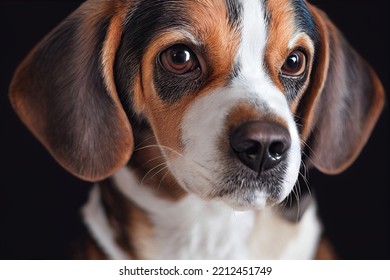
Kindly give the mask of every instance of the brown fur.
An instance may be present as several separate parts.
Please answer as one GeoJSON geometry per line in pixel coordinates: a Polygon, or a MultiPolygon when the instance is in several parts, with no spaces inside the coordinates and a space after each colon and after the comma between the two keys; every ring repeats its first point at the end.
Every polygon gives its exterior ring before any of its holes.
{"type": "MultiPolygon", "coordinates": [[[[169,171],[166,162],[158,144],[157,143],[155,137],[150,133],[141,133],[137,138],[139,139],[131,160],[129,166],[135,173],[139,179],[139,181],[144,183],[146,187],[150,187],[156,196],[158,196],[166,200],[173,201],[177,201],[184,197],[186,193],[178,184],[173,176],[169,171]]],[[[171,150],[162,148],[165,153],[171,153],[171,150]]]]}

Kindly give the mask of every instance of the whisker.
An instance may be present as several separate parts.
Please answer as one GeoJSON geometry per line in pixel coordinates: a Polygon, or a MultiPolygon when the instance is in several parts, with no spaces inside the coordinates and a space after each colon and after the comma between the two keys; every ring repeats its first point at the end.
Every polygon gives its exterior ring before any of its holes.
{"type": "Polygon", "coordinates": [[[152,175],[150,178],[151,179],[159,173],[164,170],[168,168],[168,166],[165,166],[163,167],[152,175]]]}
{"type": "Polygon", "coordinates": [[[304,158],[309,159],[310,159],[309,155],[307,155],[302,149],[302,154],[304,158]]]}
{"type": "Polygon", "coordinates": [[[288,195],[286,199],[280,204],[280,211],[283,212],[286,208],[288,204],[290,199],[290,195],[288,195]]]}
{"type": "Polygon", "coordinates": [[[299,197],[295,191],[293,189],[293,193],[296,199],[297,203],[297,214],[296,221],[300,220],[299,219],[300,205],[300,201],[299,197]]]}
{"type": "MultiPolygon", "coordinates": [[[[204,170],[208,172],[210,172],[210,168],[205,166],[197,161],[193,159],[189,159],[185,157],[184,156],[184,155],[173,149],[169,147],[163,145],[157,144],[150,144],[152,145],[148,145],[140,147],[139,147],[133,151],[138,151],[150,148],[158,148],[165,149],[172,152],[181,157],[187,161],[189,161],[195,164],[204,170]]],[[[150,162],[157,159],[157,158],[164,157],[163,155],[161,156],[160,156],[150,160],[143,165],[145,165],[150,162]]]]}
{"type": "Polygon", "coordinates": [[[159,164],[156,166],[152,168],[145,174],[141,180],[141,184],[143,183],[146,178],[150,173],[151,172],[157,168],[158,168],[166,164],[165,162],[160,164],[159,164]]]}
{"type": "Polygon", "coordinates": [[[296,186],[296,192],[298,196],[298,198],[299,200],[302,195],[301,186],[300,181],[299,180],[298,183],[296,186]]]}
{"type": "MultiPolygon", "coordinates": [[[[312,158],[316,158],[314,159],[321,161],[321,159],[317,153],[303,140],[301,140],[301,144],[307,148],[308,148],[308,149],[313,156],[312,158]]],[[[305,157],[308,158],[310,157],[305,153],[303,152],[303,148],[302,150],[302,155],[303,153],[305,157]]]]}
{"type": "MultiPolygon", "coordinates": [[[[286,210],[287,207],[291,208],[293,203],[293,197],[290,193],[290,195],[288,195],[286,199],[285,199],[281,208],[281,210],[282,212],[286,210]]],[[[290,192],[293,193],[293,190],[290,192]]]]}
{"type": "Polygon", "coordinates": [[[175,153],[176,154],[182,157],[183,157],[183,155],[177,151],[169,147],[163,145],[157,144],[150,144],[152,145],[148,145],[140,147],[133,151],[138,151],[149,148],[159,148],[168,150],[175,153]]]}
{"type": "Polygon", "coordinates": [[[169,172],[169,170],[167,170],[160,181],[156,189],[157,190],[159,190],[162,183],[165,178],[169,172]]]}
{"type": "Polygon", "coordinates": [[[303,181],[304,182],[310,196],[312,196],[312,194],[310,188],[309,180],[307,179],[308,173],[307,168],[304,162],[302,160],[302,165],[304,170],[304,174],[303,175],[300,171],[299,174],[301,177],[303,181]]]}
{"type": "Polygon", "coordinates": [[[148,141],[153,138],[156,138],[154,137],[156,136],[152,135],[148,137],[147,137],[144,139],[139,143],[137,145],[134,149],[135,150],[137,150],[139,147],[140,146],[144,143],[148,141]]]}
{"type": "Polygon", "coordinates": [[[160,158],[164,158],[164,156],[162,155],[155,157],[151,159],[144,163],[141,167],[143,167],[149,163],[160,158]]]}

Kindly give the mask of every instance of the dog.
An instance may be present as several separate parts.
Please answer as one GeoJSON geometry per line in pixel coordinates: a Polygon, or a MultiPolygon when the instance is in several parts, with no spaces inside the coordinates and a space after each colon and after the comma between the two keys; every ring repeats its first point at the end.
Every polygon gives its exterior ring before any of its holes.
{"type": "Polygon", "coordinates": [[[355,51],[324,13],[313,5],[301,0],[205,0],[201,1],[179,0],[154,1],[88,0],[50,33],[34,48],[17,69],[10,86],[10,101],[21,120],[65,169],[79,178],[96,183],[81,211],[88,235],[78,248],[77,258],[105,259],[309,259],[314,257],[321,237],[321,224],[316,213],[316,203],[309,194],[290,206],[300,174],[314,167],[325,174],[336,174],[345,170],[356,158],[365,144],[383,108],[384,90],[375,72],[355,51]]]}

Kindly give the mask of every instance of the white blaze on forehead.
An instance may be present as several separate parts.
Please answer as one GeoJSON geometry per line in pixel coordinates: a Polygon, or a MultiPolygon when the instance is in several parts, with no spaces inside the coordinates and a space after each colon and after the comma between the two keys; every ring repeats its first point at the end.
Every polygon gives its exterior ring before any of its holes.
{"type": "Polygon", "coordinates": [[[266,44],[266,35],[267,31],[264,13],[261,1],[257,0],[240,0],[243,8],[242,21],[241,43],[237,58],[241,68],[241,74],[245,76],[264,77],[264,72],[262,68],[263,63],[264,51],[266,44]]]}

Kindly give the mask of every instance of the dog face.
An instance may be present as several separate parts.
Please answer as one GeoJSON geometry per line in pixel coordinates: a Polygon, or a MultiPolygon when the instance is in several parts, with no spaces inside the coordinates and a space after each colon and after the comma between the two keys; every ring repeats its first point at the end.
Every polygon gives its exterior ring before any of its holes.
{"type": "Polygon", "coordinates": [[[326,173],[340,173],[354,160],[365,143],[383,106],[383,88],[373,71],[354,51],[322,12],[303,1],[212,0],[204,1],[95,1],[85,3],[47,36],[29,55],[18,69],[11,85],[10,96],[13,106],[23,121],[65,168],[81,178],[94,181],[111,175],[128,161],[133,151],[134,141],[132,125],[146,122],[156,139],[169,169],[182,188],[207,200],[221,200],[239,209],[257,208],[282,201],[291,191],[298,177],[303,152],[308,156],[307,163],[326,173]]]}

